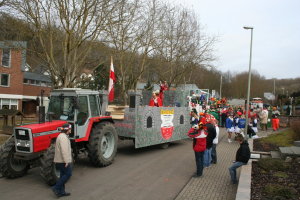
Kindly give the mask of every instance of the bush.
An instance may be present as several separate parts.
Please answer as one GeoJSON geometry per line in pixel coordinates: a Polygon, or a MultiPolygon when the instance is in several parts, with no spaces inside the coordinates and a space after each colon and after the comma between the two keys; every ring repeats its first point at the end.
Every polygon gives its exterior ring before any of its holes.
{"type": "Polygon", "coordinates": [[[294,188],[292,188],[285,186],[277,184],[267,184],[264,189],[264,192],[268,194],[270,196],[274,198],[272,199],[290,199],[294,197],[297,192],[296,192],[294,188]],[[283,197],[285,198],[280,198],[283,197]]]}
{"type": "Polygon", "coordinates": [[[290,128],[291,126],[291,128],[294,132],[293,139],[296,140],[300,140],[300,121],[291,121],[290,128]]]}
{"type": "Polygon", "coordinates": [[[259,167],[267,171],[272,171],[270,170],[277,171],[283,171],[289,168],[287,164],[282,160],[280,159],[265,158],[263,159],[259,159],[258,164],[259,167]]]}

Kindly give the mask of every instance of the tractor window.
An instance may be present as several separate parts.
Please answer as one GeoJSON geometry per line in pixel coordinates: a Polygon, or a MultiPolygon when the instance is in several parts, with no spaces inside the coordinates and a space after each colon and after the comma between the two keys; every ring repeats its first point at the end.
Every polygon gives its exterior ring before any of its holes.
{"type": "Polygon", "coordinates": [[[92,117],[99,116],[99,110],[96,97],[95,95],[89,95],[90,107],[91,111],[91,115],[92,117]]]}
{"type": "Polygon", "coordinates": [[[80,96],[79,99],[79,107],[77,117],[77,122],[79,126],[80,126],[84,125],[87,120],[89,116],[88,107],[88,103],[87,96],[80,96]]]}
{"type": "Polygon", "coordinates": [[[64,96],[52,96],[50,99],[50,101],[48,111],[48,115],[51,114],[51,118],[54,120],[74,120],[74,108],[72,98],[74,97],[64,96]]]}

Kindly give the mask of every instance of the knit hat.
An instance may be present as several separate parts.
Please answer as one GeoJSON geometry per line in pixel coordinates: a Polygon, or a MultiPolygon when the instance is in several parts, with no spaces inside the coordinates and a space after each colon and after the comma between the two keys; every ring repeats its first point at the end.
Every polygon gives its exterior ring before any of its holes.
{"type": "Polygon", "coordinates": [[[67,123],[63,124],[63,126],[61,127],[61,131],[62,130],[66,131],[72,128],[71,124],[67,123]]]}

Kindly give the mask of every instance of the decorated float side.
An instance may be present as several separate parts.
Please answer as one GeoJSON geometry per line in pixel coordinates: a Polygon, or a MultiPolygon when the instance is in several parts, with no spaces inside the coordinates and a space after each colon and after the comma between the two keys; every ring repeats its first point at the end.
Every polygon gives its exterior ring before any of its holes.
{"type": "Polygon", "coordinates": [[[173,91],[169,90],[164,92],[163,105],[162,107],[156,107],[148,106],[152,93],[151,91],[133,92],[129,92],[129,106],[123,107],[117,106],[113,107],[109,107],[108,111],[110,112],[114,121],[114,125],[120,138],[123,139],[133,139],[135,144],[135,148],[139,148],[159,144],[168,143],[187,138],[186,134],[190,127],[190,114],[186,97],[189,95],[187,91],[173,91]]]}

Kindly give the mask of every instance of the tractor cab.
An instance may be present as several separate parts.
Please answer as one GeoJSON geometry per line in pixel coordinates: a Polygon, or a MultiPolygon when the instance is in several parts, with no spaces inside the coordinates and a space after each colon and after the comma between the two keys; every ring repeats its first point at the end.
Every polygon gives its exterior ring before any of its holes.
{"type": "Polygon", "coordinates": [[[100,117],[102,113],[103,102],[107,98],[103,98],[106,94],[98,91],[94,91],[90,90],[75,88],[66,88],[62,89],[55,90],[51,93],[48,111],[46,114],[47,121],[57,120],[61,120],[66,121],[72,125],[72,134],[69,136],[73,139],[79,139],[85,137],[89,124],[89,119],[95,117],[100,117]]]}

